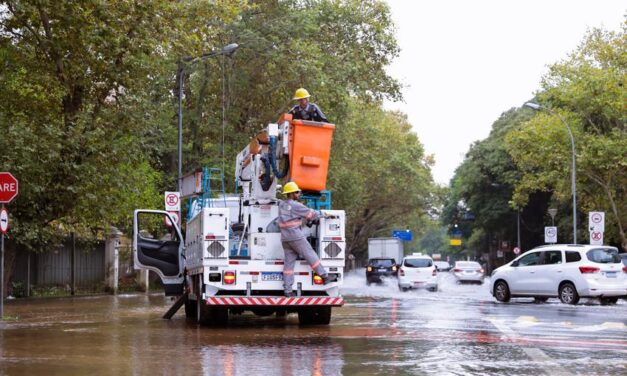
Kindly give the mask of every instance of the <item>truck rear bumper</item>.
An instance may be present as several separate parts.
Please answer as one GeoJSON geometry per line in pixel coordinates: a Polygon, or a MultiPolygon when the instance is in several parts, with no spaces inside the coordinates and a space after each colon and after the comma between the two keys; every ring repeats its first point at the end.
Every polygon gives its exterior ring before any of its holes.
{"type": "Polygon", "coordinates": [[[212,296],[205,299],[206,305],[213,306],[238,306],[242,307],[246,306],[251,307],[257,307],[262,306],[271,307],[314,306],[343,306],[345,302],[343,297],[314,296],[292,297],[254,297],[232,296],[212,296]]]}

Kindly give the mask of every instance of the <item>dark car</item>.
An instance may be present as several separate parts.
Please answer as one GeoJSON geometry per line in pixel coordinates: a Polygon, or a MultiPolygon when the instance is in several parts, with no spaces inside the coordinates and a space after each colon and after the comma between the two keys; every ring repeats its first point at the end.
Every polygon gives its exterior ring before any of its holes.
{"type": "Polygon", "coordinates": [[[368,264],[366,268],[366,274],[367,284],[376,283],[381,283],[382,281],[381,277],[397,277],[398,269],[397,265],[394,259],[390,258],[375,258],[373,259],[369,259],[368,264]]]}

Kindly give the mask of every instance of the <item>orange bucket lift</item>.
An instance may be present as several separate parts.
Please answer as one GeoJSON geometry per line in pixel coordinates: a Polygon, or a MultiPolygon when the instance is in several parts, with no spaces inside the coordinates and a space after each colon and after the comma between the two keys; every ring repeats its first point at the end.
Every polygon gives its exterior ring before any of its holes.
{"type": "Polygon", "coordinates": [[[326,185],[330,155],[333,133],[335,128],[335,124],[302,120],[294,120],[290,114],[283,114],[279,120],[279,124],[286,120],[290,123],[289,132],[289,174],[286,181],[294,181],[304,191],[322,191],[326,189],[326,185]]]}

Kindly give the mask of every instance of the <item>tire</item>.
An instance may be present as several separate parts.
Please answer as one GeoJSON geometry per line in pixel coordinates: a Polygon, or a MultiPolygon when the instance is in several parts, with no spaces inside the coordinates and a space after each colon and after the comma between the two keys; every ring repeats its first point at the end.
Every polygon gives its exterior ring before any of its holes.
{"type": "Polygon", "coordinates": [[[617,297],[602,297],[604,298],[600,298],[600,301],[601,305],[612,305],[617,303],[618,299],[617,297]]]}
{"type": "Polygon", "coordinates": [[[430,288],[429,291],[432,292],[436,292],[438,291],[438,287],[436,286],[437,287],[430,288]]]}
{"type": "Polygon", "coordinates": [[[304,309],[298,311],[299,323],[301,325],[329,325],[331,317],[332,307],[318,307],[314,308],[304,309]]]}
{"type": "Polygon", "coordinates": [[[407,292],[408,290],[408,288],[399,286],[399,291],[403,292],[407,292]]]}
{"type": "Polygon", "coordinates": [[[534,297],[534,303],[546,303],[548,299],[548,297],[534,297]]]}
{"type": "Polygon", "coordinates": [[[494,295],[498,302],[509,302],[511,298],[510,290],[509,289],[508,284],[504,281],[497,281],[494,287],[494,295]]]}
{"type": "Polygon", "coordinates": [[[190,318],[191,319],[195,318],[196,314],[197,301],[195,300],[190,300],[188,297],[185,302],[185,312],[186,318],[190,318]]]}
{"type": "Polygon", "coordinates": [[[559,298],[562,303],[567,304],[573,305],[577,304],[580,298],[574,285],[570,282],[566,282],[561,285],[559,289],[559,298]]]}

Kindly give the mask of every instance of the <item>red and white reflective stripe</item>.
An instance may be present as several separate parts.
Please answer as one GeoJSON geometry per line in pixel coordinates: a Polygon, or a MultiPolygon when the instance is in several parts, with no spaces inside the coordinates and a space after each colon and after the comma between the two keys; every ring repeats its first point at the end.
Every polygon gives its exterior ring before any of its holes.
{"type": "Polygon", "coordinates": [[[273,306],[310,306],[314,305],[333,306],[342,306],[345,302],[342,297],[258,297],[242,297],[234,296],[230,297],[221,296],[217,297],[209,297],[205,300],[207,305],[249,306],[256,306],[260,305],[273,306]]]}

